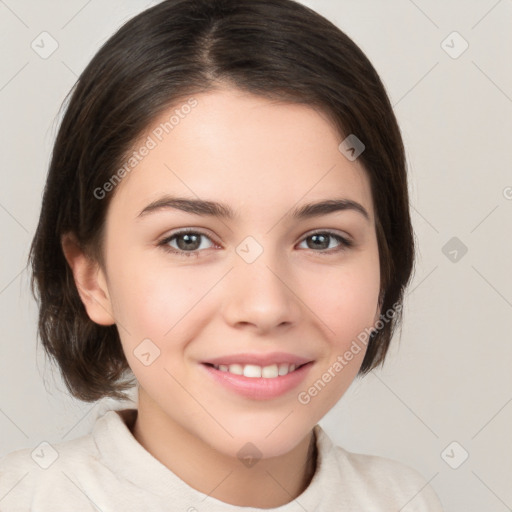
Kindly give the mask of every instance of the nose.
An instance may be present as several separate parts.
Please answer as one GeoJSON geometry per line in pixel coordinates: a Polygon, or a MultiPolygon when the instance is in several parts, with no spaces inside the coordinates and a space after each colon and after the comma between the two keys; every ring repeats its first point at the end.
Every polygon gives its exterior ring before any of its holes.
{"type": "Polygon", "coordinates": [[[240,258],[235,259],[235,267],[230,273],[225,285],[224,295],[225,299],[223,313],[226,322],[235,328],[245,327],[250,328],[255,332],[261,334],[267,333],[279,327],[281,329],[297,325],[302,313],[301,301],[295,290],[294,279],[290,271],[286,269],[282,257],[280,264],[278,255],[272,254],[270,250],[265,250],[254,262],[249,263],[240,258]]]}

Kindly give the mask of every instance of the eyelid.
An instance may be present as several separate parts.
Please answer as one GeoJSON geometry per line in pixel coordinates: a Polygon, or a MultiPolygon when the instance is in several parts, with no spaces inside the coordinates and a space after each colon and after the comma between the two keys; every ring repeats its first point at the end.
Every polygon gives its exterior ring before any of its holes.
{"type": "Polygon", "coordinates": [[[314,229],[305,233],[306,234],[302,235],[301,241],[308,237],[312,236],[316,234],[328,234],[334,236],[338,236],[344,239],[350,243],[355,243],[353,237],[345,231],[341,231],[337,229],[323,228],[314,229]]]}

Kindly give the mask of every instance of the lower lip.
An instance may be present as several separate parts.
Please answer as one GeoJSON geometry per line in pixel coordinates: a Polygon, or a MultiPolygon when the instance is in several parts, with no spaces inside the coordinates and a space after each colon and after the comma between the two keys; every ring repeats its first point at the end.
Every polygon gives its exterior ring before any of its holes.
{"type": "Polygon", "coordinates": [[[203,363],[201,366],[207,371],[208,375],[228,389],[236,393],[245,397],[257,400],[266,400],[278,397],[287,393],[297,387],[303,382],[314,362],[309,362],[294,371],[283,376],[279,376],[275,378],[252,378],[221,371],[214,368],[203,363]]]}

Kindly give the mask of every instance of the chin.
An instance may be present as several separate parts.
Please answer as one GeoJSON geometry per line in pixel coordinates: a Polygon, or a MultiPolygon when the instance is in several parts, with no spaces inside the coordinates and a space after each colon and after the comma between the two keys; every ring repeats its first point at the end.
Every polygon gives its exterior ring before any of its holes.
{"type": "Polygon", "coordinates": [[[286,414],[272,420],[253,422],[248,421],[229,424],[222,424],[229,434],[222,429],[215,431],[209,430],[199,436],[214,449],[231,457],[237,458],[253,450],[255,457],[268,458],[281,456],[289,452],[302,442],[317,423],[311,424],[311,420],[299,423],[292,412],[288,416],[285,420],[286,414]]]}

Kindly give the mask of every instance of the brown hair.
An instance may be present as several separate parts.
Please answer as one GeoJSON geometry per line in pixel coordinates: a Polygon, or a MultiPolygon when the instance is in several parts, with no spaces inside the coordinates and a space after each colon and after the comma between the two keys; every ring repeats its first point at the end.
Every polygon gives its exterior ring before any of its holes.
{"type": "Polygon", "coordinates": [[[102,247],[105,218],[113,192],[99,200],[93,192],[104,185],[119,168],[135,142],[158,115],[182,98],[209,91],[223,83],[263,97],[312,106],[329,117],[340,132],[341,140],[354,133],[366,146],[359,158],[369,177],[374,205],[381,274],[380,312],[393,310],[395,314],[370,340],[359,374],[363,375],[383,362],[395,327],[400,324],[403,293],[412,273],[414,257],[414,242],[409,210],[405,154],[398,124],[380,78],[368,59],[354,42],[331,22],[307,7],[292,0],[167,0],[146,10],[126,23],[103,45],[83,72],[74,86],[55,141],[44,193],[39,221],[29,254],[32,271],[32,293],[40,301],[38,330],[45,352],[58,363],[67,387],[75,397],[85,401],[93,401],[104,397],[127,398],[125,391],[135,383],[124,379],[132,374],[124,355],[116,325],[102,326],[91,321],[79,296],[72,273],[62,251],[61,236],[72,232],[83,249],[103,266],[102,247]]]}

